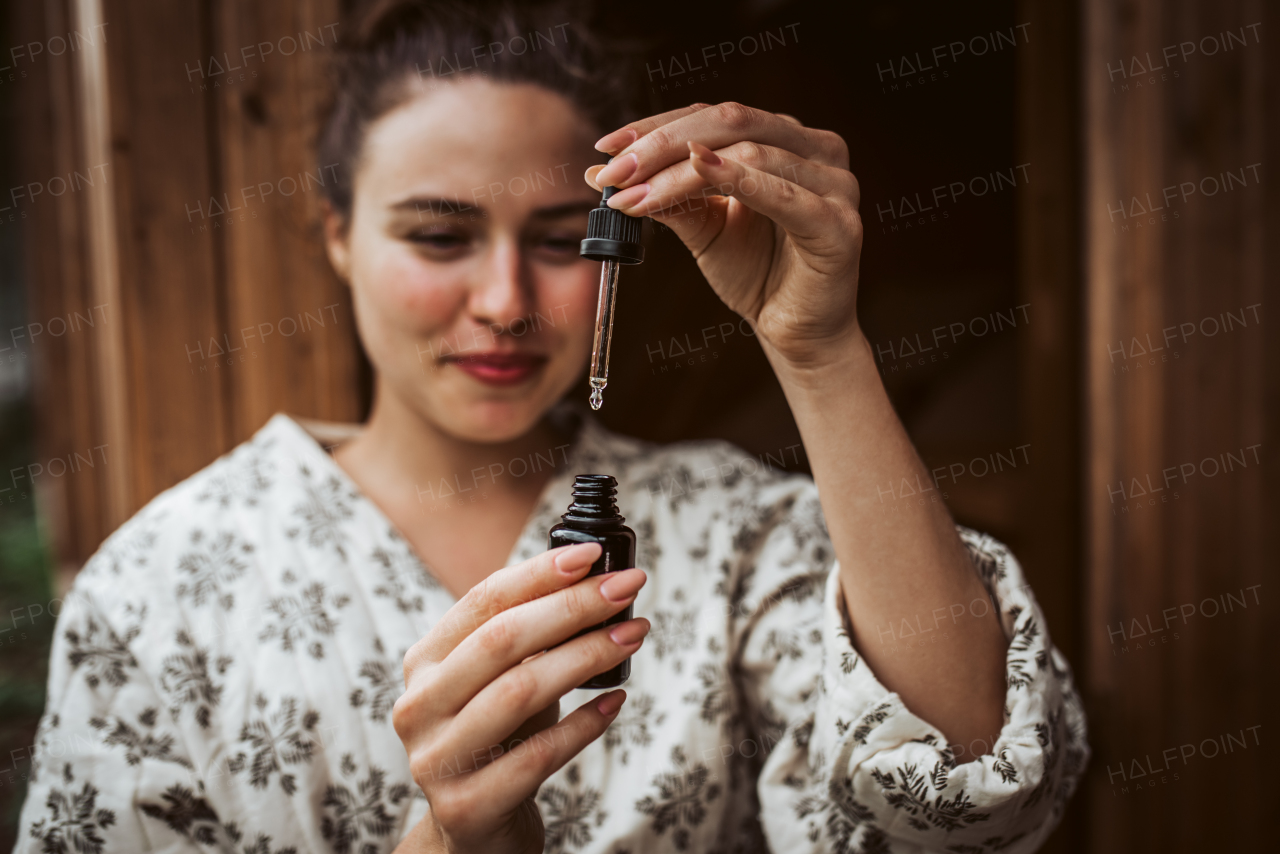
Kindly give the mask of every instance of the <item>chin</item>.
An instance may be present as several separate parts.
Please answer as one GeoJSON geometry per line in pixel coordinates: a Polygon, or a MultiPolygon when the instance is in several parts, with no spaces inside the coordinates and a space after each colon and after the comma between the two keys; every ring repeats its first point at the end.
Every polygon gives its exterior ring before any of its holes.
{"type": "Polygon", "coordinates": [[[456,400],[442,407],[437,423],[447,432],[460,439],[479,443],[494,444],[518,439],[535,427],[544,414],[555,403],[530,394],[506,399],[470,397],[456,400]]]}

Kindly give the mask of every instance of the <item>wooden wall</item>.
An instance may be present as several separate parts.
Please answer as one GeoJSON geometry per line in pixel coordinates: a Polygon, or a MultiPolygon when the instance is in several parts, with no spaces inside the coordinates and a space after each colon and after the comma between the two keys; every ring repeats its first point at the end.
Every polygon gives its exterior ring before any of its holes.
{"type": "Polygon", "coordinates": [[[26,136],[30,170],[51,176],[107,162],[106,181],[37,209],[31,263],[38,286],[33,316],[53,316],[102,304],[105,327],[45,344],[38,381],[44,438],[52,455],[105,443],[106,468],[54,484],[49,499],[61,558],[73,567],[89,555],[105,535],[152,497],[249,436],[276,410],[335,420],[357,420],[362,408],[361,362],[347,291],[330,270],[319,240],[319,180],[332,180],[336,169],[314,164],[311,145],[323,90],[323,63],[340,24],[336,0],[291,3],[52,0],[43,5],[45,31],[96,35],[71,61],[43,66],[28,95],[35,125],[26,136]]]}
{"type": "MultiPolygon", "coordinates": [[[[1080,212],[1081,197],[1080,104],[1076,59],[1080,49],[1078,5],[1057,0],[1023,0],[1018,7],[1018,20],[1031,22],[1036,34],[1017,58],[1017,161],[1034,164],[1036,178],[1027,185],[1018,210],[1018,303],[1030,304],[1039,327],[1019,340],[1019,411],[1024,440],[1037,452],[1021,490],[1019,522],[1024,536],[1020,557],[1049,623],[1055,644],[1074,663],[1081,678],[1083,580],[1081,465],[1083,382],[1081,367],[1083,343],[1080,212]]],[[[1085,850],[1086,799],[1078,794],[1044,851],[1069,852],[1085,850]]]]}

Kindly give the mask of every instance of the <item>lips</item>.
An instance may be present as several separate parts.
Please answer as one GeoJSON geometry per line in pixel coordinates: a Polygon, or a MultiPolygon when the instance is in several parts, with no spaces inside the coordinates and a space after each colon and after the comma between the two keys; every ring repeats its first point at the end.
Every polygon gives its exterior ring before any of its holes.
{"type": "Polygon", "coordinates": [[[488,385],[501,386],[517,385],[529,379],[547,363],[547,357],[528,353],[510,353],[488,352],[446,357],[445,362],[453,365],[475,379],[488,385]]]}

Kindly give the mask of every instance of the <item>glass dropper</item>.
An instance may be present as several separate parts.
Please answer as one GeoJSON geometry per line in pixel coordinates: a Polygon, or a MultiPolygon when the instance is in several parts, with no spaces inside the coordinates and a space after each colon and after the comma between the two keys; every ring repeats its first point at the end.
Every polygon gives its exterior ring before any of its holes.
{"type": "Polygon", "coordinates": [[[581,242],[580,256],[603,262],[601,275],[590,371],[590,404],[595,411],[603,405],[603,392],[608,380],[608,370],[620,267],[624,264],[640,264],[644,257],[644,248],[640,241],[643,218],[631,217],[607,206],[607,201],[615,191],[615,187],[604,187],[600,205],[589,213],[587,238],[581,242]]]}
{"type": "Polygon", "coordinates": [[[603,391],[607,385],[613,321],[620,264],[617,260],[606,260],[602,265],[596,321],[589,378],[591,387],[590,404],[594,410],[599,410],[603,403],[603,391]]]}

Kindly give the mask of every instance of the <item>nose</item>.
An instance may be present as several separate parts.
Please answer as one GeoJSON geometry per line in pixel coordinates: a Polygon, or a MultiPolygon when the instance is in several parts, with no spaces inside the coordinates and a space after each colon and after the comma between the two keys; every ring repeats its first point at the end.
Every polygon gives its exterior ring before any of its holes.
{"type": "Polygon", "coordinates": [[[534,297],[530,275],[516,239],[503,237],[492,242],[483,262],[475,268],[475,279],[472,283],[468,297],[468,312],[477,323],[486,325],[495,336],[511,328],[511,324],[519,318],[526,318],[532,313],[534,297]]]}

